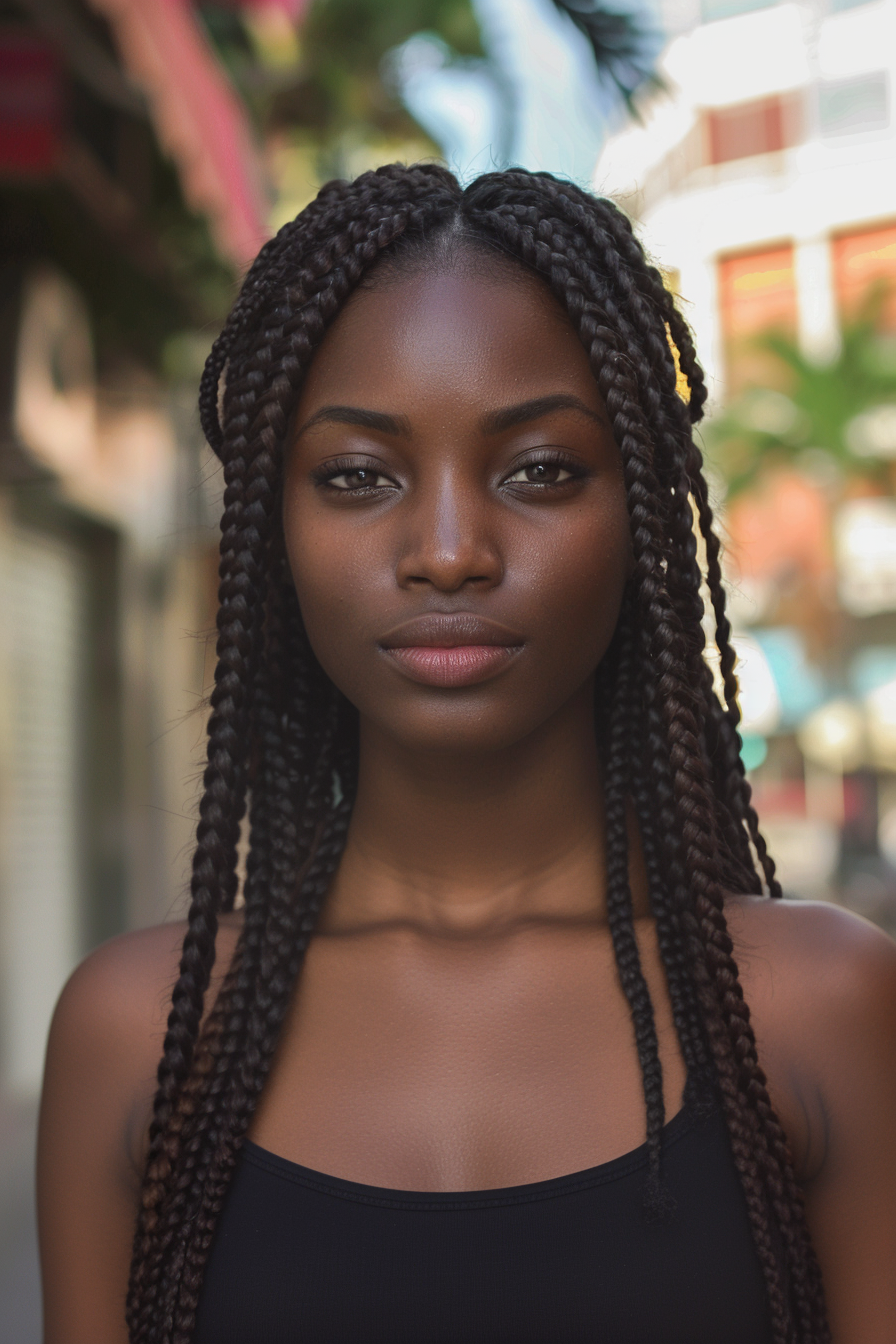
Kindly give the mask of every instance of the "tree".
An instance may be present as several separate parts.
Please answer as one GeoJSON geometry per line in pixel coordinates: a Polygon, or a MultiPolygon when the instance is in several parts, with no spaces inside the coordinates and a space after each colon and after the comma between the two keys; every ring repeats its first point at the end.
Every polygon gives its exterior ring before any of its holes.
{"type": "Polygon", "coordinates": [[[609,123],[618,110],[631,112],[637,92],[655,84],[654,65],[662,40],[644,13],[622,11],[599,0],[361,0],[313,0],[296,25],[291,42],[266,39],[257,17],[265,11],[229,0],[205,0],[198,9],[214,42],[272,150],[272,168],[282,197],[293,211],[328,177],[354,173],[389,158],[458,157],[452,150],[459,131],[468,132],[486,149],[477,171],[511,162],[565,171],[565,163],[529,162],[527,128],[541,117],[548,143],[556,149],[570,137],[569,115],[556,128],[557,104],[570,99],[570,82],[555,74],[539,43],[539,24],[566,27],[566,37],[583,50],[600,97],[581,98],[594,145],[586,144],[584,176],[589,176],[609,123]],[[423,60],[411,95],[407,76],[416,56],[423,60]],[[436,110],[439,92],[450,83],[451,93],[436,110]]]}
{"type": "Polygon", "coordinates": [[[706,426],[706,444],[725,478],[730,497],[753,485],[761,473],[776,465],[804,465],[841,478],[862,477],[883,485],[888,480],[890,464],[896,459],[896,334],[881,331],[881,319],[888,296],[885,286],[872,289],[854,320],[844,326],[838,353],[826,362],[815,362],[803,354],[795,340],[780,331],[767,332],[753,343],[775,362],[778,386],[750,386],[706,426]]]}

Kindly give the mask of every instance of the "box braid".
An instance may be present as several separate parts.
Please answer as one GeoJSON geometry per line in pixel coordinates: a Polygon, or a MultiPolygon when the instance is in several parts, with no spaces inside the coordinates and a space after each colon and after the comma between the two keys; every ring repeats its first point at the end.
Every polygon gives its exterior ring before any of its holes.
{"type": "Polygon", "coordinates": [[[828,1344],[823,1290],[785,1137],[769,1099],[724,917],[725,891],[779,893],[740,761],[736,677],[713,517],[692,427],[702,415],[707,393],[688,328],[622,214],[612,205],[550,176],[517,170],[484,175],[464,190],[440,167],[390,165],[350,182],[334,182],[261,250],[210,356],[199,388],[202,428],[224,466],[217,661],[187,929],[159,1072],[128,1299],[128,1322],[132,1344],[187,1344],[193,1335],[205,1264],[237,1157],[263,1087],[309,939],[344,845],[357,779],[357,716],[312,655],[286,569],[280,521],[282,454],[289,418],[314,351],[349,295],[377,264],[425,264],[434,250],[464,246],[496,251],[546,279],[587,350],[622,456],[635,562],[618,629],[595,683],[598,735],[606,785],[607,916],[622,990],[629,1004],[645,1094],[648,1159],[647,1209],[665,1211],[661,1172],[664,1091],[653,1009],[635,934],[629,876],[629,806],[637,816],[657,934],[693,1105],[721,1099],[766,1286],[776,1344],[828,1344]],[[218,916],[235,905],[238,838],[249,800],[244,922],[235,954],[209,1015],[202,1017],[214,961],[218,916]],[[705,657],[703,586],[709,591],[725,701],[719,703],[705,657]],[[672,341],[690,394],[678,396],[672,341]],[[706,573],[701,572],[696,529],[703,540],[706,573]]]}
{"type": "Polygon", "coordinates": [[[633,691],[635,634],[628,610],[623,610],[616,638],[615,674],[608,730],[605,778],[605,810],[607,893],[607,915],[620,981],[630,1007],[641,1070],[647,1116],[648,1180],[644,1201],[651,1216],[660,1217],[670,1209],[661,1180],[661,1135],[665,1119],[663,1080],[653,1006],[642,966],[635,932],[629,870],[628,800],[631,793],[631,740],[636,728],[633,691]]]}

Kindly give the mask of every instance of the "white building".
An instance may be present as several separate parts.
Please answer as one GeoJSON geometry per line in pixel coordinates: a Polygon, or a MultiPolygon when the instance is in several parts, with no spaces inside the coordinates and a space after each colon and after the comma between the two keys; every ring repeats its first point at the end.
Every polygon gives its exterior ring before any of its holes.
{"type": "Polygon", "coordinates": [[[892,111],[896,75],[896,0],[813,0],[805,4],[744,0],[664,0],[666,25],[671,37],[660,66],[669,92],[653,101],[641,126],[631,126],[608,142],[595,174],[596,189],[617,199],[640,223],[640,235],[659,265],[669,272],[685,303],[715,399],[724,392],[730,342],[776,319],[794,328],[805,351],[822,357],[836,348],[839,322],[874,278],[888,274],[896,281],[896,122],[892,111]]]}

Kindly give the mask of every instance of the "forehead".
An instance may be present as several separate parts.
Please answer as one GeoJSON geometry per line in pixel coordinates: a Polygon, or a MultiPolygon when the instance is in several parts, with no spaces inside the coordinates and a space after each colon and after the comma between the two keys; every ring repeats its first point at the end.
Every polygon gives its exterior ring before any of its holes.
{"type": "Polygon", "coordinates": [[[394,403],[461,397],[468,406],[499,401],[519,401],[548,392],[571,391],[590,400],[599,398],[586,353],[559,302],[539,277],[485,256],[470,263],[437,270],[387,274],[385,281],[355,291],[328,331],[311,364],[301,395],[302,414],[334,400],[399,409],[394,403]]]}

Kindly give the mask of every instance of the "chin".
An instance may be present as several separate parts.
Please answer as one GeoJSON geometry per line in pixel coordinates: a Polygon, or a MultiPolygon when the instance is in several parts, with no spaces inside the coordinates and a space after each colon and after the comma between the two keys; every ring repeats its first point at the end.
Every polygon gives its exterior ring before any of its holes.
{"type": "Polygon", "coordinates": [[[371,717],[378,735],[390,738],[405,750],[423,754],[467,755],[474,757],[499,753],[512,749],[538,731],[556,712],[556,706],[541,707],[541,712],[527,712],[516,696],[508,703],[475,703],[469,695],[462,700],[446,701],[439,705],[405,705],[397,716],[378,714],[371,717]]]}

